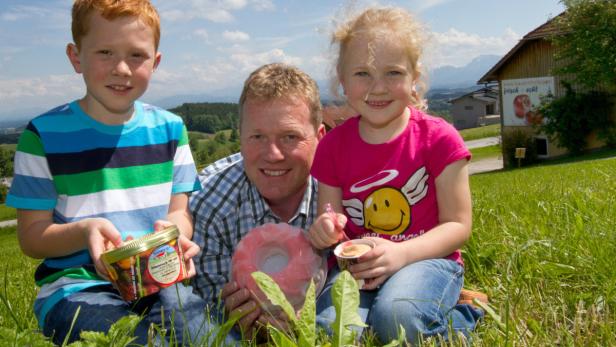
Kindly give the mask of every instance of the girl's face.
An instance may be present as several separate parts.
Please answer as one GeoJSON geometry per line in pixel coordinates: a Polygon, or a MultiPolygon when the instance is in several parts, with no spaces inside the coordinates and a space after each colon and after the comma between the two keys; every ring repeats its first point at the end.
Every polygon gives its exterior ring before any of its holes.
{"type": "MultiPolygon", "coordinates": [[[[390,139],[400,133],[408,123],[408,117],[407,106],[411,104],[411,98],[414,79],[414,74],[404,48],[394,40],[378,35],[374,37],[357,36],[349,41],[339,68],[339,77],[349,104],[361,115],[360,128],[363,137],[370,133],[386,134],[386,138],[370,136],[370,138],[380,142],[390,139]]],[[[364,139],[371,143],[370,139],[364,139]]]]}

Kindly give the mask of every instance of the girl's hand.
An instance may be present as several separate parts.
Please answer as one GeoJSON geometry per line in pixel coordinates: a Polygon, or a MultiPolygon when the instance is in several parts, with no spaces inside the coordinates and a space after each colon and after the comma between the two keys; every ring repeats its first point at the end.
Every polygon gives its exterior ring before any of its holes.
{"type": "MultiPolygon", "coordinates": [[[[188,278],[193,277],[196,273],[196,269],[192,258],[200,252],[200,247],[195,243],[191,240],[186,237],[181,231],[178,240],[179,243],[184,255],[185,264],[188,278]]],[[[165,220],[157,220],[154,224],[154,228],[155,232],[160,231],[168,227],[174,224],[170,222],[165,220]]]]}
{"type": "Polygon", "coordinates": [[[344,237],[343,229],[348,219],[342,214],[329,212],[325,212],[320,215],[310,228],[307,234],[308,239],[314,248],[321,250],[327,248],[335,244],[344,237]],[[337,217],[337,222],[332,216],[334,213],[337,217]]]}
{"type": "Polygon", "coordinates": [[[378,288],[386,280],[405,265],[405,257],[403,253],[402,243],[393,242],[388,240],[376,237],[369,237],[369,239],[375,242],[376,246],[370,251],[361,256],[358,263],[350,266],[349,270],[355,279],[364,279],[365,283],[362,289],[370,290],[378,288]]]}
{"type": "Polygon", "coordinates": [[[94,263],[95,268],[98,275],[105,279],[109,279],[107,270],[103,264],[101,257],[102,252],[121,246],[122,242],[121,234],[111,222],[104,218],[89,218],[79,221],[84,232],[90,255],[94,263]]]}

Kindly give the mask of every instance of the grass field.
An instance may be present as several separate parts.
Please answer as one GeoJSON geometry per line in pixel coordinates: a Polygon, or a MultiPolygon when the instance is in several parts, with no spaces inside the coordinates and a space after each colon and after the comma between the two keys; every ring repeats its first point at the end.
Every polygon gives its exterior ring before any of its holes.
{"type": "MultiPolygon", "coordinates": [[[[613,263],[616,256],[616,158],[557,164],[471,176],[474,208],[473,235],[463,250],[466,267],[466,287],[487,292],[490,297],[489,312],[474,334],[473,346],[616,346],[616,268],[613,263]]],[[[0,336],[10,336],[18,331],[32,331],[37,327],[31,311],[31,305],[36,291],[32,278],[36,262],[21,255],[18,249],[13,227],[0,230],[0,263],[3,267],[0,309],[0,336]]],[[[434,342],[424,344],[432,346],[434,342]]]]}
{"type": "Polygon", "coordinates": [[[9,220],[16,219],[16,210],[3,204],[0,204],[0,221],[4,221],[9,220]]]}
{"type": "Polygon", "coordinates": [[[466,141],[484,138],[488,137],[501,136],[501,128],[499,124],[490,125],[481,127],[474,128],[461,130],[459,132],[464,140],[466,141]]]}
{"type": "Polygon", "coordinates": [[[497,157],[502,156],[501,147],[500,145],[494,145],[492,146],[482,147],[470,149],[470,150],[472,154],[472,161],[476,162],[477,161],[484,159],[497,157]]]}
{"type": "Polygon", "coordinates": [[[15,151],[17,146],[16,144],[0,144],[0,148],[9,149],[15,151]]]}

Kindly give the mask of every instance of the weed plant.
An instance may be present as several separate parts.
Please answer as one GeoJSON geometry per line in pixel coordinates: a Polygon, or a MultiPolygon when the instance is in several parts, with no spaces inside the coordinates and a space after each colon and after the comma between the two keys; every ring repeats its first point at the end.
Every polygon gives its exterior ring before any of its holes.
{"type": "MultiPolygon", "coordinates": [[[[613,264],[616,254],[616,157],[512,170],[471,176],[474,218],[473,234],[462,251],[466,266],[465,288],[480,290],[489,293],[490,303],[483,306],[488,313],[473,335],[472,346],[616,346],[616,268],[613,264]]],[[[14,346],[28,345],[35,346],[51,345],[36,331],[37,324],[32,313],[32,305],[36,292],[32,277],[37,262],[20,254],[15,235],[15,227],[0,229],[0,263],[2,267],[2,287],[0,291],[0,340],[14,346]]],[[[291,345],[300,341],[300,330],[308,343],[325,346],[347,341],[328,337],[318,331],[313,334],[307,330],[312,325],[301,325],[304,319],[312,320],[307,311],[296,320],[294,334],[285,336],[270,329],[270,344],[291,345]]],[[[421,346],[463,346],[463,342],[443,342],[441,338],[426,339],[421,346]]],[[[363,346],[378,346],[382,344],[369,335],[361,341],[363,346]]],[[[391,342],[390,346],[405,344],[401,339],[391,342]]]]}

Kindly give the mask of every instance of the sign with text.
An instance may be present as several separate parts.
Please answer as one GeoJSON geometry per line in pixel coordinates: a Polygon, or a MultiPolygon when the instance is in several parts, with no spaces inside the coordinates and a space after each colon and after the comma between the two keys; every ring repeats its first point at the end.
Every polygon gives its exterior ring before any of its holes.
{"type": "Polygon", "coordinates": [[[503,80],[501,86],[501,95],[503,103],[503,108],[502,113],[504,126],[524,126],[541,124],[543,120],[541,116],[536,110],[540,105],[542,97],[554,94],[554,77],[544,77],[521,79],[503,80]]]}

